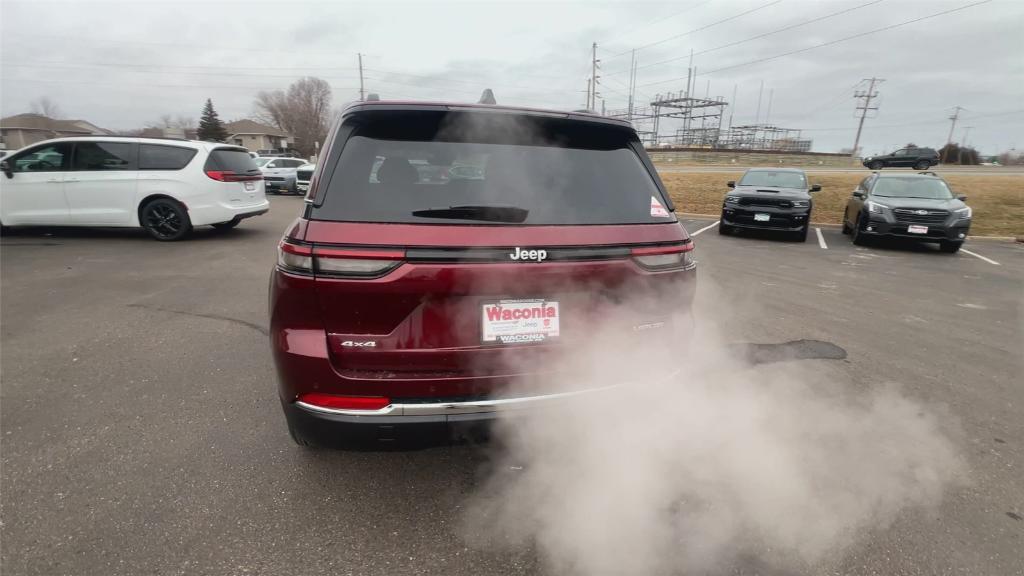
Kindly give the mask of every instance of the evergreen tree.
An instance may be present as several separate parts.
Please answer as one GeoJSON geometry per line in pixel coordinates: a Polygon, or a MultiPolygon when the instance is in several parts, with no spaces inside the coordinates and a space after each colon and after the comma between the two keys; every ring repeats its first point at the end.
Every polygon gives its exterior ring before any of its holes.
{"type": "Polygon", "coordinates": [[[226,140],[228,135],[213,106],[211,99],[207,99],[203,109],[197,132],[197,139],[205,141],[211,141],[222,142],[226,140]]]}

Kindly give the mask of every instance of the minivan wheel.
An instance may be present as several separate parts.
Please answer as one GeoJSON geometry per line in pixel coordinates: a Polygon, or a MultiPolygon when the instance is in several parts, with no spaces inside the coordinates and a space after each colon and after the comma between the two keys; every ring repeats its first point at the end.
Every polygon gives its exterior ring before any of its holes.
{"type": "Polygon", "coordinates": [[[914,165],[914,169],[917,170],[921,171],[926,170],[930,167],[930,163],[926,161],[920,161],[914,165]]]}
{"type": "Polygon", "coordinates": [[[874,161],[869,164],[869,168],[872,170],[881,170],[884,166],[884,164],[880,161],[874,161]]]}
{"type": "Polygon", "coordinates": [[[241,221],[240,219],[236,218],[229,221],[225,222],[211,224],[212,227],[219,230],[226,230],[231,229],[237,226],[241,221]]]}
{"type": "Polygon", "coordinates": [[[955,253],[959,251],[962,245],[962,242],[948,241],[941,241],[940,244],[940,251],[948,253],[955,253]]]}
{"type": "Polygon", "coordinates": [[[142,208],[140,221],[143,227],[154,238],[161,241],[172,241],[179,240],[187,235],[191,231],[192,227],[187,211],[178,202],[164,198],[159,198],[149,202],[142,208]]]}

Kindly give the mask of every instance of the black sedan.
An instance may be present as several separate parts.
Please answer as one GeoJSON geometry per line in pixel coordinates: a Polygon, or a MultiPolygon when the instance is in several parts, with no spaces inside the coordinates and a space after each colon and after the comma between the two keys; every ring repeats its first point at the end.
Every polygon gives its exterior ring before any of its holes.
{"type": "Polygon", "coordinates": [[[800,241],[806,241],[813,204],[810,193],[822,190],[818,184],[808,187],[806,175],[803,170],[790,168],[751,168],[746,171],[739,182],[731,181],[727,185],[733,189],[724,197],[721,219],[718,230],[720,234],[729,234],[738,229],[754,229],[776,231],[786,233],[800,241]]]}

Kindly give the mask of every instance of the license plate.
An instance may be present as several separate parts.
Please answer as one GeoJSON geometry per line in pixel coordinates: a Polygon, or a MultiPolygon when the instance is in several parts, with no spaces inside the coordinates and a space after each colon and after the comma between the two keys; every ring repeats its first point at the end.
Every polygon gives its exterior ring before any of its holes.
{"type": "Polygon", "coordinates": [[[255,190],[255,186],[254,182],[249,181],[245,181],[247,182],[244,182],[244,186],[245,190],[250,191],[251,191],[255,190]]]}
{"type": "Polygon", "coordinates": [[[760,222],[766,222],[770,220],[770,214],[756,213],[754,216],[754,220],[760,222]]]}
{"type": "Polygon", "coordinates": [[[559,303],[538,299],[532,300],[504,300],[482,304],[482,342],[487,343],[498,343],[502,344],[543,342],[559,336],[559,303]]]}
{"type": "Polygon", "coordinates": [[[914,225],[910,225],[908,228],[908,233],[921,234],[927,234],[928,230],[927,226],[914,225]]]}
{"type": "Polygon", "coordinates": [[[307,191],[308,189],[308,185],[304,184],[297,184],[297,189],[300,191],[307,191]]]}

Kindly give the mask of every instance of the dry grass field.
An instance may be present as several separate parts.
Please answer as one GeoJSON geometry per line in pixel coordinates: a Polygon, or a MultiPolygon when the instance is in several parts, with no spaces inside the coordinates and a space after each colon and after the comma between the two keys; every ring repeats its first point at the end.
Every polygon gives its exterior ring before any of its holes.
{"type": "MultiPolygon", "coordinates": [[[[967,202],[973,209],[972,235],[1024,237],[1024,177],[1011,175],[950,175],[945,178],[956,193],[968,196],[967,202]]],[[[722,199],[728,190],[726,183],[730,180],[738,180],[743,173],[684,173],[675,172],[660,174],[679,212],[716,215],[721,213],[722,199]]],[[[822,185],[822,191],[814,194],[813,222],[838,224],[847,201],[856,184],[865,177],[865,173],[809,173],[809,182],[822,185]]]]}

